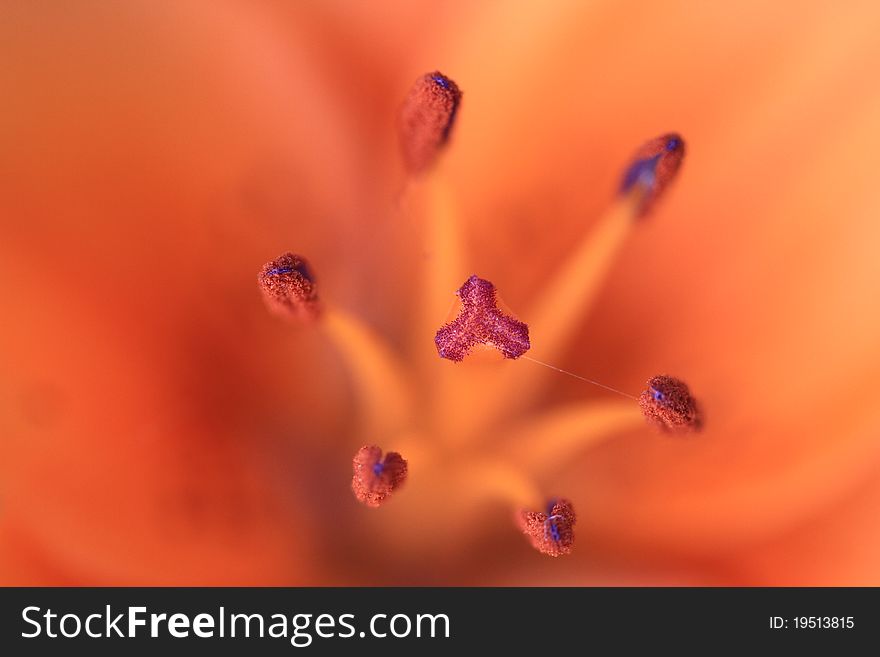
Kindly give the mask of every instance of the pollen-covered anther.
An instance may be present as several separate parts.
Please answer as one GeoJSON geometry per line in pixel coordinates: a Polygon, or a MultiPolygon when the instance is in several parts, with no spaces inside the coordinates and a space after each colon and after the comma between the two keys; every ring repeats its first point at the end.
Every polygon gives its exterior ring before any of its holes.
{"type": "Polygon", "coordinates": [[[527,511],[523,510],[519,512],[518,520],[520,527],[524,534],[528,536],[534,548],[544,554],[555,557],[571,553],[574,540],[573,527],[576,521],[576,516],[571,502],[563,498],[555,498],[548,502],[546,512],[527,511]]]}
{"type": "Polygon", "coordinates": [[[315,282],[305,259],[291,253],[286,253],[265,264],[258,275],[258,282],[265,302],[270,311],[279,316],[298,321],[307,321],[316,318],[321,312],[315,282]]]}
{"type": "Polygon", "coordinates": [[[684,140],[677,133],[670,133],[651,140],[644,144],[634,155],[624,174],[620,191],[622,195],[638,192],[636,215],[640,217],[647,215],[674,179],[681,165],[685,152],[684,140]]]}
{"type": "Polygon", "coordinates": [[[377,507],[383,504],[393,492],[405,482],[407,475],[407,463],[398,452],[388,452],[383,459],[381,447],[373,445],[367,445],[359,449],[353,460],[353,468],[352,489],[356,498],[365,505],[371,507],[377,507]]]}
{"type": "Polygon", "coordinates": [[[523,355],[530,347],[528,325],[505,314],[497,307],[496,287],[490,282],[472,275],[456,293],[461,301],[461,308],[456,319],[444,325],[436,332],[435,343],[440,357],[455,361],[462,361],[472,348],[478,345],[486,345],[496,348],[506,358],[515,359],[523,355]]]}
{"type": "Polygon", "coordinates": [[[460,103],[462,94],[455,82],[438,71],[434,71],[421,76],[412,87],[400,111],[398,128],[404,162],[410,173],[417,174],[429,169],[449,139],[460,103]]]}
{"type": "Polygon", "coordinates": [[[654,377],[647,382],[647,387],[641,394],[639,398],[639,404],[646,419],[663,430],[669,432],[675,432],[696,431],[702,428],[703,421],[699,406],[684,382],[671,376],[661,375],[654,377]]]}

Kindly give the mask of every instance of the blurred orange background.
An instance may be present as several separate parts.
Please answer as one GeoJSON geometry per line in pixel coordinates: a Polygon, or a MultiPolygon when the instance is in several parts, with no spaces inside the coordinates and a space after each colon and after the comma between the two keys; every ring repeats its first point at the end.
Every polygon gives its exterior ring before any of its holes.
{"type": "Polygon", "coordinates": [[[880,375],[877,161],[880,150],[880,6],[871,2],[403,2],[5,2],[0,5],[0,300],[0,583],[33,585],[204,584],[298,585],[449,584],[502,585],[880,585],[880,413],[872,390],[880,375]],[[670,372],[686,380],[707,411],[707,430],[693,437],[669,437],[632,424],[556,458],[552,433],[515,470],[543,494],[572,498],[578,514],[574,554],[555,560],[533,551],[511,521],[512,501],[483,492],[488,478],[466,466],[512,455],[507,435],[558,409],[621,403],[600,389],[521,361],[459,367],[439,359],[419,317],[427,265],[437,256],[423,231],[438,181],[407,189],[396,140],[394,116],[414,79],[439,68],[465,91],[452,141],[436,172],[461,234],[460,271],[447,294],[473,272],[490,279],[525,322],[563,259],[608,209],[627,158],[643,141],[673,129],[685,136],[689,150],[679,179],[652,216],[632,228],[595,299],[575,300],[570,340],[552,363],[635,394],[653,374],[670,372]],[[310,259],[324,300],[344,310],[400,360],[415,416],[392,434],[366,435],[367,417],[384,418],[401,401],[383,385],[366,397],[353,379],[350,360],[321,326],[288,326],[266,313],[255,283],[261,264],[290,249],[310,259]],[[364,442],[410,447],[410,480],[386,506],[366,510],[350,494],[351,457],[364,442]],[[534,382],[536,396],[484,430],[479,446],[444,429],[465,421],[486,390],[498,386],[534,382]],[[440,376],[452,387],[445,406],[429,383],[440,376]]]}

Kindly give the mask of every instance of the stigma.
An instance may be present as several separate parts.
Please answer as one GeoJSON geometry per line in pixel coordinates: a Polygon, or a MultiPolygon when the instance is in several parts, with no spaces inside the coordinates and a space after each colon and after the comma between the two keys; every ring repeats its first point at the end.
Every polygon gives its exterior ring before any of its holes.
{"type": "Polygon", "coordinates": [[[528,325],[502,312],[497,306],[497,296],[495,286],[489,281],[473,275],[455,292],[462,304],[458,316],[452,321],[442,326],[435,334],[435,344],[440,357],[457,362],[461,362],[476,345],[483,345],[494,347],[506,358],[515,359],[523,355],[530,347],[528,325]]]}

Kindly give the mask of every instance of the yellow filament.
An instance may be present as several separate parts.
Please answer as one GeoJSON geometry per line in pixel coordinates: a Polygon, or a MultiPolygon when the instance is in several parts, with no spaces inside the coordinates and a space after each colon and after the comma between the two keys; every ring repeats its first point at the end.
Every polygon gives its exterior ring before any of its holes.
{"type": "Polygon", "coordinates": [[[357,319],[337,308],[327,307],[322,318],[321,325],[334,343],[348,368],[363,415],[364,434],[371,440],[381,442],[382,437],[405,428],[411,420],[413,406],[408,383],[403,370],[390,348],[373,332],[357,319]]]}
{"type": "Polygon", "coordinates": [[[580,452],[625,431],[643,426],[644,420],[637,404],[614,400],[616,401],[578,404],[546,413],[506,437],[504,449],[505,455],[513,462],[527,467],[538,475],[550,473],[567,463],[580,452]]]}
{"type": "Polygon", "coordinates": [[[586,235],[546,287],[542,290],[539,302],[529,311],[530,337],[546,357],[555,358],[572,336],[578,325],[578,320],[593,303],[607,274],[632,226],[635,209],[640,195],[629,195],[616,201],[600,219],[592,232],[586,235]]]}
{"type": "Polygon", "coordinates": [[[517,509],[523,508],[528,509],[541,508],[543,504],[541,493],[533,481],[520,470],[507,464],[491,461],[475,462],[471,461],[466,465],[461,467],[459,471],[461,478],[465,485],[479,496],[502,501],[517,509]]]}

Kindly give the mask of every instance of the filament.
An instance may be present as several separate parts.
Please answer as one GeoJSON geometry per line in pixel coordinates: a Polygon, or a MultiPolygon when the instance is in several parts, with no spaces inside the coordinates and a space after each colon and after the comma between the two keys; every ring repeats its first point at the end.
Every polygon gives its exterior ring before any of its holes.
{"type": "Polygon", "coordinates": [[[362,424],[364,435],[386,435],[393,430],[399,430],[409,422],[412,406],[409,385],[401,367],[392,351],[377,335],[355,318],[335,307],[327,307],[321,325],[334,343],[348,368],[364,417],[362,424]]]}
{"type": "Polygon", "coordinates": [[[485,461],[481,463],[471,462],[460,471],[463,479],[469,483],[472,489],[486,497],[500,500],[511,505],[515,509],[535,506],[542,498],[540,491],[532,480],[518,469],[509,465],[493,461],[485,461]]]}
{"type": "Polygon", "coordinates": [[[594,231],[588,233],[554,276],[541,295],[539,301],[528,314],[530,321],[530,328],[535,344],[540,345],[543,353],[556,355],[563,349],[578,327],[577,322],[580,317],[592,304],[625,239],[629,235],[639,193],[626,196],[616,201],[600,219],[594,231]]]}
{"type": "Polygon", "coordinates": [[[536,420],[517,426],[513,433],[505,436],[503,447],[506,455],[512,462],[526,466],[538,476],[555,470],[567,463],[580,452],[607,440],[627,430],[644,426],[644,420],[638,406],[627,402],[607,402],[579,403],[543,414],[536,420]]]}

